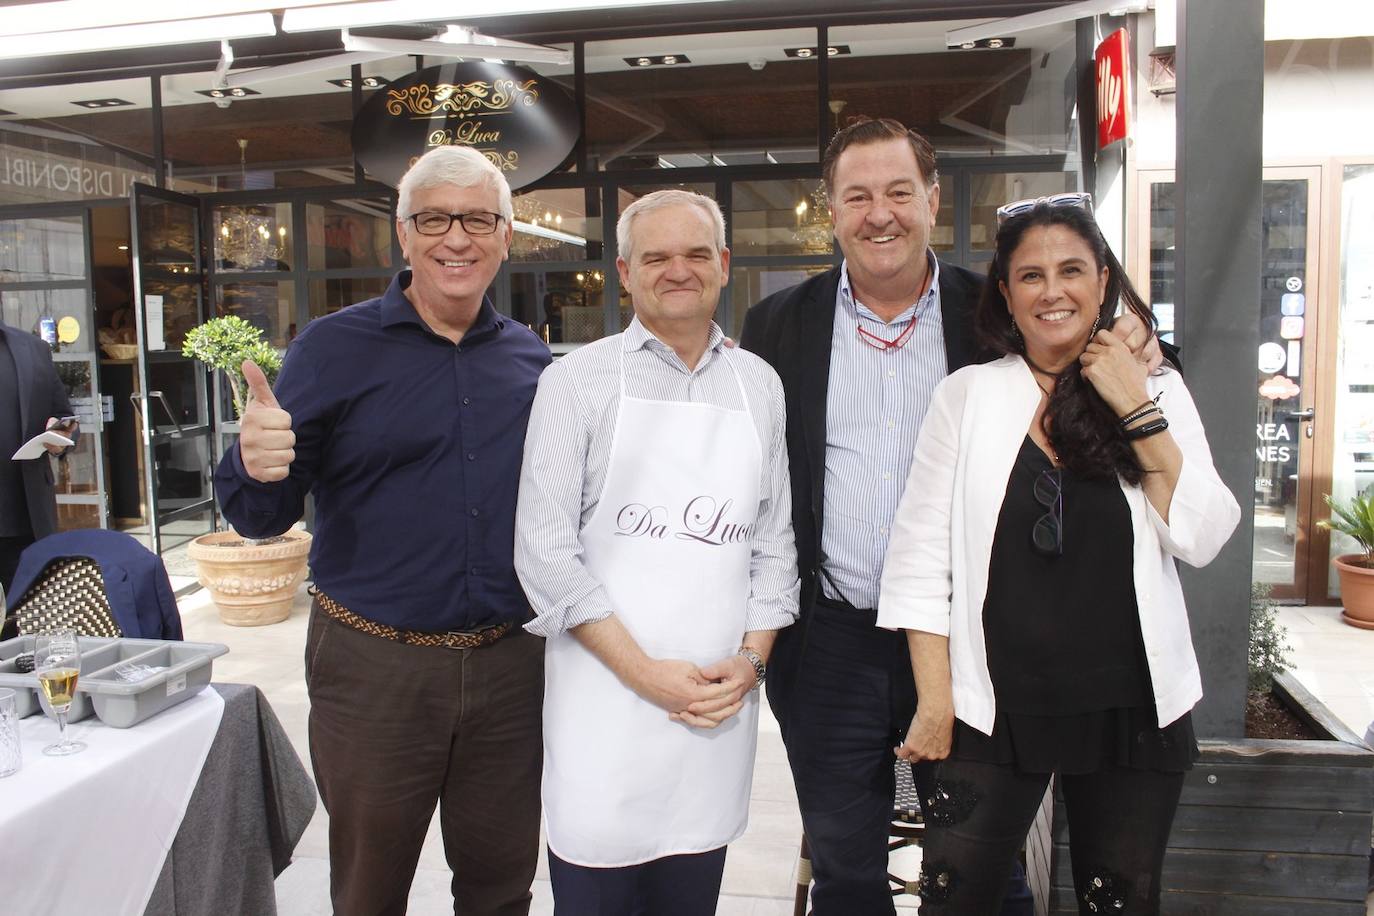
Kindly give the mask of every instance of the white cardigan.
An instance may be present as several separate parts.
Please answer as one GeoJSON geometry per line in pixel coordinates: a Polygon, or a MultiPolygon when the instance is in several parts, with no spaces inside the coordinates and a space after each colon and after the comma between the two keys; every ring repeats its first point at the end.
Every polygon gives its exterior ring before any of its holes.
{"type": "MultiPolygon", "coordinates": [[[[948,635],[956,717],[985,734],[992,734],[995,706],[982,622],[993,540],[1009,476],[1042,394],[1025,362],[1014,354],[989,364],[966,367],[947,377],[936,390],[919,437],[910,473],[893,525],[882,578],[877,626],[948,635]]],[[[1212,560],[1231,535],[1241,515],[1237,502],[1216,473],[1196,408],[1179,374],[1168,370],[1147,379],[1150,397],[1162,392],[1159,402],[1184,459],[1166,523],[1151,506],[1140,487],[1121,483],[1132,516],[1134,584],[1140,621],[1160,726],[1170,724],[1191,709],[1202,696],[1201,681],[1174,557],[1199,568],[1212,560]]]]}

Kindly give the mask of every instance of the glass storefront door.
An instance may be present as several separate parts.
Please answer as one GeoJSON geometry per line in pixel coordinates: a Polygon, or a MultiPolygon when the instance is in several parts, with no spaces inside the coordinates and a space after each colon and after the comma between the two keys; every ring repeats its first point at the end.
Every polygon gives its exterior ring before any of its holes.
{"type": "Polygon", "coordinates": [[[151,550],[160,553],[214,529],[214,503],[212,483],[212,425],[206,371],[180,353],[185,334],[205,319],[205,279],[200,202],[196,198],[135,184],[132,195],[133,283],[138,346],[138,375],[130,399],[135,402],[141,440],[142,472],[146,502],[143,529],[129,532],[144,535],[151,550]]]}
{"type": "Polygon", "coordinates": [[[102,433],[105,417],[97,372],[98,340],[92,301],[93,282],[101,267],[100,254],[93,250],[90,211],[82,204],[45,208],[43,215],[0,217],[0,320],[21,330],[50,338],[57,372],[80,424],[81,434],[76,447],[59,458],[51,458],[60,530],[101,527],[107,523],[105,438],[102,433]]]}
{"type": "MultiPolygon", "coordinates": [[[[1271,585],[1274,597],[1320,603],[1326,596],[1325,577],[1308,577],[1315,520],[1320,517],[1316,452],[1316,431],[1331,429],[1330,419],[1317,416],[1318,393],[1328,381],[1318,378],[1318,332],[1320,324],[1318,258],[1320,168],[1270,168],[1264,170],[1262,210],[1260,309],[1260,345],[1256,357],[1256,395],[1253,580],[1271,585]]],[[[1166,335],[1174,331],[1174,186],[1171,172],[1142,172],[1138,208],[1142,222],[1137,277],[1149,277],[1141,286],[1166,335]]],[[[1213,449],[1240,447],[1238,443],[1211,442],[1213,449]]],[[[1185,375],[1187,371],[1187,340],[1181,340],[1185,375]]]]}

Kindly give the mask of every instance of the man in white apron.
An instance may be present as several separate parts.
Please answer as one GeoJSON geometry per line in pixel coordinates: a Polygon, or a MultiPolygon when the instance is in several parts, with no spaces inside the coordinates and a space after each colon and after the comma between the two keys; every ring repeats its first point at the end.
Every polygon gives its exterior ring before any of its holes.
{"type": "Polygon", "coordinates": [[[686,191],[655,191],[629,206],[618,221],[619,270],[637,316],[624,333],[588,345],[554,363],[541,377],[525,446],[517,517],[516,568],[537,617],[526,628],[547,637],[543,792],[556,916],[711,916],[715,911],[727,845],[745,830],[757,732],[758,692],[776,631],[796,619],[798,592],[780,382],[771,367],[750,353],[727,348],[712,315],[729,270],[723,220],[715,201],[686,191]]]}

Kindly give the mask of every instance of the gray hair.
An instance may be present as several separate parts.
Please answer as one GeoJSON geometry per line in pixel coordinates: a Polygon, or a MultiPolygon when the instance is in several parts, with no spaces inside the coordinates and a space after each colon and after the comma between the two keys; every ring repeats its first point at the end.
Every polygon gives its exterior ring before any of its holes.
{"type": "Polygon", "coordinates": [[[707,215],[713,225],[716,255],[720,254],[726,247],[724,218],[717,202],[712,198],[690,191],[679,189],[666,189],[653,192],[636,200],[625,209],[619,218],[616,231],[618,255],[628,263],[631,259],[632,249],[633,222],[639,215],[669,206],[680,205],[694,206],[707,215]]]}
{"type": "Polygon", "coordinates": [[[411,197],[414,192],[450,185],[461,187],[484,187],[497,192],[499,212],[509,226],[514,218],[510,186],[501,171],[484,156],[470,147],[445,145],[431,149],[420,157],[403,176],[398,185],[397,220],[404,222],[411,214],[411,197]]]}

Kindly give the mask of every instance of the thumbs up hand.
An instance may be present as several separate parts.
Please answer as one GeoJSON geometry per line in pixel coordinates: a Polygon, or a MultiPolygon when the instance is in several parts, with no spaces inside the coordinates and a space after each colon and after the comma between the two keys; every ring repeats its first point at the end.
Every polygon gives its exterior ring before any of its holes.
{"type": "Polygon", "coordinates": [[[245,470],[252,479],[262,482],[283,481],[288,475],[290,465],[294,459],[295,436],[291,428],[291,415],[281,409],[261,369],[250,359],[241,364],[249,395],[240,424],[240,453],[245,470]]]}

